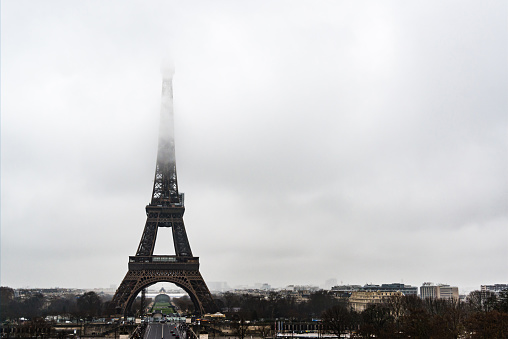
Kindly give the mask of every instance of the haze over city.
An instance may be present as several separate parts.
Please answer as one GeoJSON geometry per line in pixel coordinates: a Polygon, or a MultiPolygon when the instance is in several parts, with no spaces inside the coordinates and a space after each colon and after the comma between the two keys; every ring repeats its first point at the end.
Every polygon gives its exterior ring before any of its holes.
{"type": "MultiPolygon", "coordinates": [[[[135,254],[146,219],[144,207],[150,201],[156,160],[161,88],[161,61],[168,56],[175,61],[174,92],[176,151],[179,190],[185,193],[185,226],[193,253],[200,258],[200,271],[206,281],[227,281],[231,286],[267,283],[275,287],[291,284],[323,285],[330,277],[345,284],[404,282],[418,287],[425,281],[449,284],[472,290],[482,285],[508,282],[508,156],[507,141],[508,39],[507,2],[443,1],[268,2],[182,1],[2,1],[1,8],[1,285],[15,287],[106,287],[119,284],[126,273],[128,257],[135,254]]],[[[156,254],[174,253],[169,230],[159,230],[156,254]]]]}

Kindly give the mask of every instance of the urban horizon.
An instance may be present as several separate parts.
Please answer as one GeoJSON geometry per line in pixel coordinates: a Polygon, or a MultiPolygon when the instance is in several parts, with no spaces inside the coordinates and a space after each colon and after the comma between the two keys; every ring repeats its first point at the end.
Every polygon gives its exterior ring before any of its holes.
{"type": "MultiPolygon", "coordinates": [[[[260,283],[231,285],[226,282],[206,281],[211,292],[221,292],[239,290],[260,290],[264,289],[273,290],[283,290],[296,287],[301,288],[309,288],[313,290],[330,290],[334,287],[341,286],[357,286],[376,285],[380,286],[384,284],[402,284],[420,289],[425,283],[429,283],[436,285],[454,286],[458,288],[460,295],[465,295],[473,291],[481,290],[481,286],[504,285],[508,282],[489,282],[476,286],[470,286],[466,287],[450,282],[425,281],[419,284],[413,284],[401,282],[379,282],[357,283],[343,283],[339,282],[331,286],[327,285],[325,281],[322,285],[312,284],[289,284],[282,286],[271,285],[270,283],[260,283]],[[226,287],[218,288],[219,285],[226,287]]],[[[8,287],[19,290],[26,289],[34,290],[41,289],[65,289],[83,291],[108,291],[113,293],[118,289],[118,284],[110,284],[109,288],[104,286],[89,287],[51,286],[38,286],[32,285],[14,286],[0,285],[4,287],[8,287]]],[[[180,291],[186,294],[186,292],[175,284],[167,282],[160,282],[146,288],[150,291],[157,291],[162,287],[169,291],[180,291]]]]}

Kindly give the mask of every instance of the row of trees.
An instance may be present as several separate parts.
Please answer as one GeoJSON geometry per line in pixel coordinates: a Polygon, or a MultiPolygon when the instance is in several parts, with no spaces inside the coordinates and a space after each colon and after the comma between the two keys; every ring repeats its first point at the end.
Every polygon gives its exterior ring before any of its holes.
{"type": "Polygon", "coordinates": [[[70,317],[88,319],[101,316],[105,308],[105,302],[94,292],[87,292],[81,295],[68,295],[57,298],[48,301],[42,293],[36,293],[27,298],[21,299],[15,297],[13,289],[6,287],[0,287],[0,320],[4,321],[8,319],[18,319],[22,317],[30,319],[39,317],[63,315],[72,316],[70,317]]]}
{"type": "Polygon", "coordinates": [[[352,333],[359,338],[432,338],[436,339],[445,338],[508,338],[508,292],[503,293],[499,298],[494,295],[486,295],[477,291],[470,294],[466,302],[454,300],[421,299],[415,296],[393,296],[381,303],[371,304],[361,312],[355,312],[347,303],[342,302],[324,311],[321,318],[325,329],[337,335],[352,333]]]}
{"type": "MultiPolygon", "coordinates": [[[[316,318],[320,318],[324,311],[329,309],[335,306],[347,303],[347,298],[340,299],[333,294],[327,291],[319,291],[311,293],[305,301],[298,302],[293,295],[285,295],[275,292],[270,293],[268,297],[257,295],[247,294],[236,294],[228,292],[223,294],[216,299],[219,308],[228,313],[234,313],[240,311],[245,319],[250,321],[263,319],[268,320],[273,320],[277,318],[283,318],[301,321],[311,320],[316,318]]],[[[496,310],[500,312],[508,312],[508,291],[504,291],[498,297],[495,293],[487,292],[473,291],[467,297],[465,302],[454,301],[457,304],[462,305],[467,308],[469,312],[486,312],[496,310]]],[[[425,303],[437,308],[443,303],[448,301],[435,299],[423,300],[415,296],[395,296],[389,299],[392,303],[396,300],[403,300],[407,303],[410,299],[413,303],[425,303]]],[[[188,302],[182,304],[182,308],[190,309],[192,305],[189,298],[188,302]]],[[[405,304],[397,306],[397,309],[401,309],[405,304]]]]}
{"type": "Polygon", "coordinates": [[[216,301],[219,307],[227,313],[234,313],[240,310],[243,316],[247,320],[264,320],[280,318],[286,318],[298,320],[311,320],[320,316],[323,311],[335,305],[338,301],[334,295],[326,291],[320,291],[312,293],[306,301],[300,302],[292,295],[286,295],[275,292],[271,292],[267,297],[249,294],[235,294],[228,292],[220,296],[216,301]]]}
{"type": "MultiPolygon", "coordinates": [[[[72,318],[91,320],[93,318],[110,316],[111,312],[110,304],[111,296],[100,296],[96,293],[92,291],[84,293],[80,295],[69,294],[48,300],[43,294],[37,293],[25,298],[16,298],[13,289],[8,287],[0,287],[0,320],[4,321],[8,319],[18,319],[22,317],[29,319],[50,316],[66,316],[72,318]]],[[[138,297],[134,302],[131,309],[138,316],[141,312],[141,298],[138,297]]],[[[149,301],[148,299],[145,304],[149,301]]]]}
{"type": "MultiPolygon", "coordinates": [[[[272,292],[268,297],[246,294],[225,293],[216,300],[220,308],[226,311],[230,319],[245,323],[254,321],[272,324],[274,319],[287,319],[287,321],[310,321],[319,317],[325,330],[335,334],[351,333],[361,338],[457,338],[461,337],[482,338],[508,338],[508,290],[498,295],[477,291],[471,292],[465,301],[428,299],[423,300],[415,296],[393,296],[380,303],[371,304],[361,312],[355,312],[345,299],[338,299],[333,295],[325,291],[319,291],[311,294],[306,301],[298,302],[293,296],[272,292]]],[[[36,294],[24,299],[14,298],[14,290],[2,286],[1,291],[0,319],[35,318],[48,315],[65,315],[77,318],[88,319],[105,315],[108,310],[108,302],[103,300],[94,292],[88,292],[81,295],[71,295],[47,301],[42,294],[36,294]]],[[[188,296],[173,300],[181,310],[193,312],[193,306],[188,296]]],[[[137,310],[142,305],[133,305],[133,310],[137,310]]]]}
{"type": "MultiPolygon", "coordinates": [[[[218,301],[229,314],[230,319],[237,320],[238,328],[245,330],[246,326],[241,325],[247,321],[264,321],[267,325],[277,318],[297,322],[321,318],[322,330],[339,336],[348,333],[355,338],[410,338],[508,338],[508,290],[498,295],[477,291],[471,292],[465,301],[432,299],[423,300],[415,296],[393,296],[380,303],[371,304],[361,312],[355,312],[346,299],[338,299],[326,292],[322,291],[310,295],[308,301],[297,303],[292,296],[284,296],[274,293],[267,298],[247,294],[241,295],[226,293],[218,301]]],[[[238,337],[247,332],[238,330],[238,337]]]]}

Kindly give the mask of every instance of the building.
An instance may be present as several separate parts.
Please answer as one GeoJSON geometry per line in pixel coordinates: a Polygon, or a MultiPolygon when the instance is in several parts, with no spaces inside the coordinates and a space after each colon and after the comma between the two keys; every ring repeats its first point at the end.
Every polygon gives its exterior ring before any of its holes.
{"type": "Polygon", "coordinates": [[[267,283],[255,283],[254,286],[255,289],[264,290],[270,290],[272,289],[271,285],[270,285],[267,283]]]}
{"type": "Polygon", "coordinates": [[[340,293],[348,292],[357,291],[361,290],[362,286],[358,285],[340,285],[336,286],[331,287],[331,291],[336,292],[342,292],[340,293]]]}
{"type": "Polygon", "coordinates": [[[364,285],[362,289],[362,290],[367,291],[379,291],[392,292],[396,292],[400,291],[404,295],[412,295],[417,296],[418,294],[418,287],[409,285],[407,285],[400,283],[390,283],[392,284],[372,285],[364,285]]]}
{"type": "Polygon", "coordinates": [[[481,291],[484,292],[492,292],[498,294],[502,291],[508,290],[508,284],[495,284],[493,285],[481,285],[481,291]]]}
{"type": "Polygon", "coordinates": [[[439,287],[439,299],[456,300],[460,299],[459,298],[458,287],[453,287],[448,285],[444,285],[439,287]]]}
{"type": "Polygon", "coordinates": [[[369,304],[381,303],[394,296],[401,296],[404,294],[399,291],[353,291],[350,296],[348,300],[352,308],[357,312],[361,312],[365,310],[369,304]]]}
{"type": "Polygon", "coordinates": [[[420,297],[423,299],[429,298],[434,299],[438,299],[439,293],[439,287],[431,283],[427,282],[425,282],[420,288],[420,297]]]}
{"type": "Polygon", "coordinates": [[[388,284],[383,284],[379,285],[375,284],[367,284],[363,286],[357,285],[345,285],[335,286],[330,290],[336,294],[342,294],[351,292],[356,291],[377,291],[392,292],[396,292],[400,291],[404,295],[418,295],[418,287],[404,284],[400,283],[392,283],[388,284]]]}
{"type": "Polygon", "coordinates": [[[420,288],[420,297],[423,299],[430,298],[435,299],[439,299],[458,300],[459,298],[458,287],[442,284],[435,285],[435,284],[429,282],[425,282],[420,288]]]}

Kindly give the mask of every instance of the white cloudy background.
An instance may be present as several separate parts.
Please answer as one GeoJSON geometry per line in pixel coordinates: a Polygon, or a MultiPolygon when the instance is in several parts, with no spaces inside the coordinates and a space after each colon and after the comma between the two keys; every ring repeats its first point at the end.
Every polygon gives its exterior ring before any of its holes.
{"type": "MultiPolygon", "coordinates": [[[[508,169],[507,132],[508,54],[507,3],[503,1],[38,1],[3,0],[1,4],[1,284],[13,287],[106,287],[119,284],[126,273],[128,256],[134,255],[145,223],[144,207],[150,200],[155,166],[161,85],[160,61],[169,54],[177,64],[174,82],[177,166],[180,190],[186,194],[185,222],[193,253],[201,258],[201,271],[206,281],[227,281],[231,286],[266,282],[278,287],[290,284],[323,284],[329,277],[350,284],[402,282],[415,285],[430,281],[474,289],[483,284],[508,283],[508,169]]],[[[157,247],[161,255],[172,241],[167,232],[160,234],[157,247]]]]}

